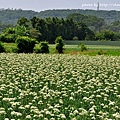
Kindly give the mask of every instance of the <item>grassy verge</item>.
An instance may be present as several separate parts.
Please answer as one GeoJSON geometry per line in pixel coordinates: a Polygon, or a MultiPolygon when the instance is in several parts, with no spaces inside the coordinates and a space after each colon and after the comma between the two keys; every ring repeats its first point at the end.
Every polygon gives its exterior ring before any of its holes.
{"type": "Polygon", "coordinates": [[[70,54],[75,54],[90,55],[107,55],[120,56],[120,47],[112,46],[108,46],[94,45],[88,45],[86,46],[88,50],[83,52],[80,51],[80,47],[79,47],[76,45],[66,45],[65,48],[65,53],[70,54]]]}
{"type": "MultiPolygon", "coordinates": [[[[107,46],[103,45],[105,46],[99,45],[86,45],[86,46],[88,50],[86,51],[81,52],[80,49],[81,48],[77,46],[79,45],[65,45],[64,48],[64,54],[74,54],[89,55],[93,56],[96,55],[109,55],[116,56],[120,56],[120,47],[114,46],[107,46]]],[[[17,48],[16,44],[14,43],[3,43],[5,48],[6,52],[11,52],[9,53],[16,52],[17,48]]],[[[50,54],[54,54],[56,53],[55,46],[56,45],[52,45],[50,44],[49,46],[50,54]]]]}

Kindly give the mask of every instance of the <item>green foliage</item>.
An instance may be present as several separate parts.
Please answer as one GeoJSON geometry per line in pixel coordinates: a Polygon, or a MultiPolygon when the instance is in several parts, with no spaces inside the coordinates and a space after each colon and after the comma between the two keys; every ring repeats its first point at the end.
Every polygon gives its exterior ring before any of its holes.
{"type": "Polygon", "coordinates": [[[56,45],[56,51],[59,53],[63,53],[63,51],[64,47],[63,49],[64,43],[63,38],[60,36],[58,36],[55,41],[56,45]]]}
{"type": "Polygon", "coordinates": [[[14,34],[9,34],[3,33],[5,34],[1,34],[0,37],[0,41],[4,42],[11,43],[15,42],[17,36],[14,34]]]}
{"type": "Polygon", "coordinates": [[[15,29],[15,34],[21,36],[29,36],[29,30],[26,30],[28,29],[24,26],[17,26],[13,29],[15,29]]]}
{"type": "Polygon", "coordinates": [[[107,53],[102,50],[99,50],[98,53],[98,55],[103,55],[107,53]]]}
{"type": "Polygon", "coordinates": [[[48,42],[41,42],[37,45],[36,45],[34,49],[35,53],[49,53],[49,49],[48,42]]]}
{"type": "Polygon", "coordinates": [[[72,40],[73,38],[73,37],[77,36],[79,40],[85,40],[86,36],[92,35],[91,36],[95,34],[89,34],[91,33],[87,31],[92,31],[83,23],[79,23],[75,22],[71,19],[65,19],[67,20],[55,18],[54,17],[52,18],[46,18],[46,20],[39,19],[35,26],[36,26],[35,28],[42,34],[41,39],[42,40],[47,39],[45,40],[49,40],[49,43],[54,43],[53,39],[54,40],[55,40],[57,36],[61,36],[66,40],[72,40]]]}
{"type": "Polygon", "coordinates": [[[9,34],[15,34],[15,29],[12,27],[8,27],[10,28],[6,28],[4,31],[4,33],[9,34]]]}
{"type": "Polygon", "coordinates": [[[15,43],[16,40],[18,36],[29,36],[29,33],[25,26],[15,26],[13,29],[13,27],[5,29],[4,31],[0,36],[0,40],[3,42],[11,43],[15,43]]]}
{"type": "Polygon", "coordinates": [[[99,30],[105,23],[104,19],[100,18],[95,17],[97,16],[89,15],[85,15],[78,13],[71,13],[73,14],[69,14],[67,17],[67,19],[72,19],[77,22],[83,22],[84,23],[95,31],[99,31],[99,30]]]}
{"type": "Polygon", "coordinates": [[[0,33],[2,33],[6,28],[13,27],[13,25],[5,24],[3,24],[0,20],[0,33]]]}
{"type": "Polygon", "coordinates": [[[6,53],[18,53],[18,51],[16,43],[3,43],[5,50],[6,53]]]}
{"type": "Polygon", "coordinates": [[[6,52],[5,51],[4,47],[1,41],[0,44],[0,53],[2,52],[6,52]]]}
{"type": "Polygon", "coordinates": [[[36,40],[32,38],[25,36],[19,36],[16,41],[17,46],[19,54],[20,53],[32,53],[33,51],[33,49],[36,43],[36,40]]]}
{"type": "Polygon", "coordinates": [[[103,31],[103,33],[105,40],[109,40],[114,41],[114,32],[108,30],[104,30],[106,31],[103,31]]]}
{"type": "Polygon", "coordinates": [[[98,40],[107,40],[114,41],[120,37],[116,35],[118,34],[116,34],[112,31],[108,30],[104,30],[104,31],[97,33],[96,34],[95,39],[98,40]]]}
{"type": "Polygon", "coordinates": [[[30,22],[26,19],[28,18],[22,17],[17,21],[17,23],[19,26],[23,26],[28,27],[28,22],[30,22]]]}
{"type": "Polygon", "coordinates": [[[40,42],[42,34],[38,31],[40,30],[36,30],[35,28],[31,28],[29,31],[30,36],[31,38],[35,38],[38,42],[40,42]]]}
{"type": "Polygon", "coordinates": [[[76,36],[72,38],[74,39],[72,40],[76,40],[80,39],[76,36]]]}
{"type": "Polygon", "coordinates": [[[79,42],[81,43],[77,46],[80,47],[81,52],[88,50],[87,49],[87,48],[84,43],[79,42]]]}
{"type": "Polygon", "coordinates": [[[65,18],[70,14],[77,13],[85,15],[89,15],[94,16],[94,15],[100,18],[105,18],[105,20],[107,23],[117,20],[115,19],[119,20],[120,18],[120,13],[119,11],[111,10],[113,11],[102,10],[98,11],[94,10],[90,10],[74,9],[70,10],[70,9],[52,10],[47,10],[39,12],[37,12],[30,10],[25,10],[17,9],[19,10],[14,9],[16,10],[10,9],[1,9],[0,12],[0,18],[1,22],[5,23],[6,24],[16,24],[18,19],[22,16],[23,16],[28,19],[32,18],[32,17],[36,16],[40,18],[56,17],[61,18],[65,18]]]}

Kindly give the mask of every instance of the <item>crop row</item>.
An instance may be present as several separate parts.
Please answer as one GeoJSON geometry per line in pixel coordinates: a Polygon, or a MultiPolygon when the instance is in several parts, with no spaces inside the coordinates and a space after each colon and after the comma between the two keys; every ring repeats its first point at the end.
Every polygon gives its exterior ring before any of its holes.
{"type": "Polygon", "coordinates": [[[10,120],[8,119],[17,120],[39,120],[37,119],[44,120],[76,120],[116,120],[120,119],[120,101],[119,103],[120,97],[120,57],[106,56],[86,56],[74,55],[42,54],[8,54],[2,53],[0,56],[0,120],[10,120]]]}

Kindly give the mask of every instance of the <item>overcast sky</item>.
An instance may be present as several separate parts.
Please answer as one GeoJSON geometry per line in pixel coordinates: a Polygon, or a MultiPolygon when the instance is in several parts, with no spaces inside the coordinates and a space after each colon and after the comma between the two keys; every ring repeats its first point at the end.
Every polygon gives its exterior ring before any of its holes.
{"type": "Polygon", "coordinates": [[[18,9],[30,10],[39,11],[37,12],[50,9],[92,9],[96,10],[97,8],[97,3],[99,2],[100,9],[103,10],[119,10],[120,12],[120,0],[105,0],[107,1],[103,0],[82,0],[84,1],[80,0],[0,0],[0,8],[5,8],[5,9],[9,8],[18,9]]]}

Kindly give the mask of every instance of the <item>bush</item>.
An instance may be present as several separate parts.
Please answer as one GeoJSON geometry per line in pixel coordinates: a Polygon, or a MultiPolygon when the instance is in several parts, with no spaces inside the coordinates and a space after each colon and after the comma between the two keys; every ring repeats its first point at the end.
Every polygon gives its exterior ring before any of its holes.
{"type": "Polygon", "coordinates": [[[61,36],[58,36],[55,41],[56,45],[56,49],[58,53],[63,53],[63,48],[64,50],[63,45],[64,47],[64,42],[61,36]]]}
{"type": "Polygon", "coordinates": [[[99,50],[98,53],[98,55],[103,55],[107,53],[102,50],[99,50]]]}
{"type": "Polygon", "coordinates": [[[0,37],[0,41],[10,43],[15,43],[15,41],[17,37],[15,34],[1,34],[0,37]]]}
{"type": "Polygon", "coordinates": [[[33,49],[36,43],[36,39],[31,38],[26,36],[19,36],[16,41],[17,46],[19,54],[20,53],[32,53],[33,51],[33,49]]]}
{"type": "Polygon", "coordinates": [[[3,45],[1,41],[0,43],[0,53],[5,52],[4,46],[3,45]]]}
{"type": "Polygon", "coordinates": [[[48,42],[40,42],[34,49],[35,53],[49,53],[49,49],[48,42]]]}
{"type": "Polygon", "coordinates": [[[77,46],[80,46],[81,53],[82,52],[87,50],[87,48],[84,43],[81,43],[77,46]]]}

